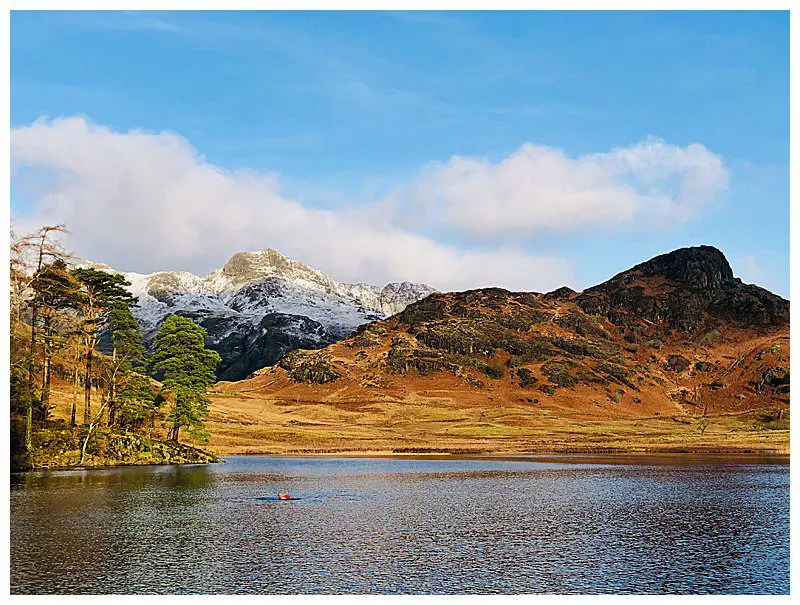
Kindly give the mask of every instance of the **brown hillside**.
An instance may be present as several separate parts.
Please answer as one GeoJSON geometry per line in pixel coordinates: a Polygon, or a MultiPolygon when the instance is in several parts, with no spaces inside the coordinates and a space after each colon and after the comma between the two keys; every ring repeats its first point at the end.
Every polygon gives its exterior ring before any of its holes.
{"type": "Polygon", "coordinates": [[[740,283],[720,251],[706,246],[683,249],[657,257],[580,294],[564,288],[548,294],[515,293],[496,288],[432,295],[389,319],[363,326],[347,339],[318,351],[296,351],[245,381],[219,384],[214,401],[212,430],[217,451],[435,450],[504,451],[581,450],[788,451],[789,361],[789,302],[760,288],[740,283]]]}

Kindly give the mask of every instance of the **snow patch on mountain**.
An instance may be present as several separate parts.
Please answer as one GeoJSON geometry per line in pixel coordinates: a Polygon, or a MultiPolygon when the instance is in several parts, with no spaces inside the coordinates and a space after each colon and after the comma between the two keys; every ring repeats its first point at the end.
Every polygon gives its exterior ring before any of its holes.
{"type": "MultiPolygon", "coordinates": [[[[392,283],[382,287],[365,284],[338,283],[322,271],[307,266],[268,248],[262,251],[237,253],[222,267],[202,277],[186,272],[177,271],[146,274],[121,272],[130,283],[129,289],[139,300],[139,306],[134,309],[145,343],[150,346],[163,320],[174,314],[188,315],[207,330],[211,348],[218,348],[223,357],[222,374],[227,379],[240,378],[239,374],[275,362],[274,357],[294,348],[317,348],[344,338],[358,326],[398,313],[408,305],[436,291],[430,286],[408,282],[392,283]]],[[[85,262],[85,266],[120,273],[105,265],[85,262]]]]}

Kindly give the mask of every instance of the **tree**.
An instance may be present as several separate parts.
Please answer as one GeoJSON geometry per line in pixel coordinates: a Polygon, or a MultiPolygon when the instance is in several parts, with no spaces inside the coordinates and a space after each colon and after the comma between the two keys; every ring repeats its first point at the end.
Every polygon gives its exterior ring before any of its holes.
{"type": "Polygon", "coordinates": [[[159,407],[163,403],[163,399],[153,386],[150,378],[137,373],[131,372],[119,390],[117,397],[118,407],[117,424],[127,430],[137,431],[146,426],[153,428],[159,407]]]}
{"type": "Polygon", "coordinates": [[[216,351],[206,349],[204,343],[207,332],[188,318],[173,315],[167,318],[162,325],[155,339],[155,349],[152,355],[153,368],[157,376],[163,376],[163,390],[174,398],[174,404],[167,419],[172,423],[168,438],[178,443],[180,429],[185,426],[193,437],[200,438],[206,436],[203,431],[205,420],[208,416],[210,401],[205,394],[207,389],[215,383],[215,370],[221,359],[216,351]]]}
{"type": "Polygon", "coordinates": [[[134,368],[143,366],[146,354],[138,324],[127,304],[120,304],[112,308],[108,316],[108,326],[111,333],[112,347],[112,357],[106,362],[108,391],[107,396],[109,402],[108,409],[110,425],[114,424],[117,408],[116,393],[117,381],[120,379],[124,380],[134,368]]]}
{"type": "Polygon", "coordinates": [[[52,359],[55,352],[67,345],[70,337],[76,333],[77,327],[73,311],[77,303],[78,283],[69,272],[64,259],[58,259],[44,266],[35,274],[30,286],[34,293],[32,301],[42,319],[41,338],[42,360],[41,416],[45,420],[49,413],[49,407],[52,359]]]}
{"type": "Polygon", "coordinates": [[[72,270],[72,275],[81,285],[78,300],[78,304],[83,320],[83,335],[85,348],[84,423],[89,424],[91,419],[91,395],[93,355],[99,332],[105,323],[108,314],[111,310],[124,306],[129,308],[137,303],[137,299],[128,292],[124,287],[130,285],[122,275],[109,273],[92,268],[77,268],[72,270]]]}
{"type": "MultiPolygon", "coordinates": [[[[106,368],[106,378],[108,386],[107,395],[96,416],[89,424],[88,429],[81,448],[80,463],[83,462],[87,445],[94,430],[100,422],[105,409],[109,409],[109,425],[113,424],[116,407],[116,381],[120,375],[132,374],[133,364],[143,365],[145,353],[137,323],[130,310],[131,300],[137,300],[128,294],[122,295],[117,290],[119,284],[129,284],[125,281],[114,279],[102,283],[103,278],[96,278],[95,283],[99,284],[97,292],[101,292],[97,299],[111,307],[107,319],[107,324],[111,332],[113,350],[111,358],[103,359],[101,365],[106,368]]],[[[137,397],[144,400],[143,405],[153,407],[156,399],[154,392],[152,398],[143,385],[132,386],[125,398],[137,397]]],[[[87,355],[90,360],[92,349],[87,349],[87,355]]],[[[91,375],[87,373],[87,382],[91,380],[91,375]]],[[[96,331],[91,337],[96,340],[96,331]]],[[[106,274],[113,278],[122,277],[106,274]]],[[[150,380],[144,378],[148,385],[150,380]]]]}
{"type": "Polygon", "coordinates": [[[34,384],[28,379],[24,369],[12,365],[10,375],[10,429],[11,462],[12,470],[26,468],[30,448],[26,443],[26,437],[30,439],[30,434],[25,434],[29,426],[26,422],[26,414],[39,400],[34,384]]]}
{"type": "MultiPolygon", "coordinates": [[[[12,244],[12,270],[17,276],[29,273],[26,269],[33,265],[33,275],[39,274],[47,258],[55,260],[60,259],[65,260],[70,256],[64,249],[60,242],[51,238],[54,233],[67,234],[65,224],[42,226],[38,231],[24,236],[12,244]],[[29,257],[33,254],[33,260],[29,257]],[[15,273],[13,269],[17,269],[15,273]]],[[[38,306],[35,299],[31,305],[31,329],[29,375],[29,379],[33,380],[33,360],[35,353],[36,332],[38,315],[38,306]]]]}
{"type": "MultiPolygon", "coordinates": [[[[53,234],[63,234],[68,233],[64,224],[42,226],[37,232],[28,234],[18,239],[12,231],[10,258],[12,331],[14,320],[21,321],[23,308],[30,302],[30,344],[27,357],[27,381],[33,384],[36,350],[36,337],[39,307],[36,300],[28,301],[28,295],[33,277],[40,272],[46,260],[67,260],[70,256],[59,241],[52,239],[53,234]]],[[[31,451],[31,434],[33,405],[29,405],[26,414],[24,437],[25,449],[31,451]]]]}

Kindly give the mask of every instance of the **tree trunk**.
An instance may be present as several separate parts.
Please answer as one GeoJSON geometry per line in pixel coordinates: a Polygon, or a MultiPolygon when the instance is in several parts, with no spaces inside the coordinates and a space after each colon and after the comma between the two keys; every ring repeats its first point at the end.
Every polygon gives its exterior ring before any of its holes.
{"type": "MultiPolygon", "coordinates": [[[[37,317],[37,310],[34,305],[32,311],[31,336],[28,367],[28,381],[33,384],[35,348],[35,332],[37,317]]],[[[25,428],[25,435],[24,439],[26,451],[30,452],[32,448],[32,436],[31,438],[33,415],[33,404],[31,403],[27,406],[25,428]]]]}
{"type": "Polygon", "coordinates": [[[109,426],[113,426],[115,422],[116,407],[113,401],[114,394],[113,393],[113,386],[111,386],[109,390],[108,396],[111,403],[110,402],[108,413],[108,420],[109,426]]]}
{"type": "Polygon", "coordinates": [[[77,363],[74,369],[73,386],[73,391],[72,404],[70,425],[73,427],[76,426],[76,411],[77,403],[78,381],[78,368],[77,363]]]}
{"type": "Polygon", "coordinates": [[[48,418],[50,410],[50,394],[51,372],[51,354],[45,350],[43,366],[42,388],[41,405],[43,420],[48,418]]]}
{"type": "Polygon", "coordinates": [[[28,380],[33,383],[35,353],[36,333],[36,325],[38,318],[38,308],[36,305],[32,305],[31,333],[28,368],[28,380]]]}
{"type": "Polygon", "coordinates": [[[94,429],[97,425],[99,420],[102,416],[105,406],[105,402],[101,407],[98,413],[96,418],[90,424],[89,422],[89,427],[81,449],[79,464],[83,463],[88,442],[94,429]]]}
{"type": "Polygon", "coordinates": [[[25,448],[29,453],[32,449],[32,441],[31,432],[33,413],[33,405],[31,401],[27,407],[26,415],[25,438],[25,448]]]}
{"type": "MultiPolygon", "coordinates": [[[[81,347],[77,346],[76,347],[73,383],[73,396],[71,420],[71,426],[76,426],[76,419],[77,403],[79,384],[79,377],[80,375],[79,370],[81,363],[81,347]]],[[[84,340],[82,337],[80,345],[84,345],[84,340]]]]}
{"type": "Polygon", "coordinates": [[[87,346],[85,372],[84,397],[85,401],[84,408],[84,424],[89,424],[91,415],[91,397],[92,375],[93,339],[89,339],[87,346]]]}
{"type": "Polygon", "coordinates": [[[114,348],[112,352],[112,359],[113,369],[110,375],[108,390],[108,398],[109,402],[108,413],[108,420],[109,426],[114,424],[116,412],[115,390],[116,376],[116,362],[117,358],[116,353],[116,348],[114,348]]]}
{"type": "MultiPolygon", "coordinates": [[[[33,303],[32,309],[31,334],[29,368],[29,381],[33,382],[36,334],[36,327],[38,311],[38,306],[33,303]]],[[[37,268],[34,276],[38,275],[42,267],[44,255],[44,247],[46,236],[46,232],[41,236],[41,240],[39,246],[37,268]]],[[[26,429],[26,433],[30,431],[30,424],[26,429]]],[[[26,434],[26,442],[30,436],[26,434]]]]}
{"type": "Polygon", "coordinates": [[[112,374],[112,379],[109,385],[107,394],[108,400],[108,420],[109,426],[113,425],[115,421],[116,410],[115,391],[115,379],[112,374]]]}
{"type": "Polygon", "coordinates": [[[41,409],[42,420],[47,420],[49,414],[50,400],[51,371],[52,351],[52,335],[50,331],[51,322],[50,318],[47,314],[44,319],[43,329],[42,348],[43,361],[42,372],[41,409]]]}

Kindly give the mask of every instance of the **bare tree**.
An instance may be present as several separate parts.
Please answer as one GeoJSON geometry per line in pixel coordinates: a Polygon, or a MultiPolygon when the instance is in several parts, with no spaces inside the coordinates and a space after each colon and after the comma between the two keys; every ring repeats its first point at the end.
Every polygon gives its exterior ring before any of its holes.
{"type": "MultiPolygon", "coordinates": [[[[64,224],[44,226],[35,232],[17,238],[12,232],[10,258],[12,319],[22,320],[22,310],[28,304],[30,308],[30,338],[27,359],[28,381],[34,382],[36,348],[37,326],[39,319],[39,303],[31,291],[31,284],[46,262],[58,260],[67,261],[71,256],[56,237],[60,234],[68,233],[64,224]]],[[[29,452],[31,448],[32,407],[28,404],[25,425],[25,447],[29,452]]]]}
{"type": "MultiPolygon", "coordinates": [[[[52,234],[68,234],[65,224],[42,226],[37,232],[23,236],[18,242],[18,246],[24,257],[32,251],[35,258],[33,266],[32,278],[40,272],[44,263],[58,259],[67,260],[70,256],[59,241],[52,239],[52,234]]],[[[31,307],[31,336],[29,370],[29,379],[33,380],[33,360],[35,348],[36,337],[37,317],[39,306],[34,298],[31,307]]]]}

